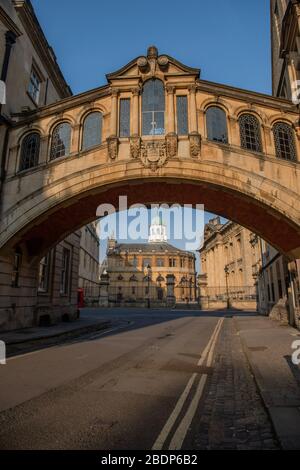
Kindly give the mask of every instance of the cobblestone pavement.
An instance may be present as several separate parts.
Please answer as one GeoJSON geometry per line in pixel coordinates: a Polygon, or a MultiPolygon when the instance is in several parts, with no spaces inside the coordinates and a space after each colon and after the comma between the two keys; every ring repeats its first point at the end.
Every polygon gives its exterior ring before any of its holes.
{"type": "Polygon", "coordinates": [[[185,447],[196,449],[232,449],[237,450],[272,449],[279,449],[279,445],[274,434],[270,420],[262,402],[243,350],[240,338],[235,328],[233,319],[226,318],[217,345],[212,374],[208,381],[205,394],[194,420],[192,437],[187,439],[185,447]]]}

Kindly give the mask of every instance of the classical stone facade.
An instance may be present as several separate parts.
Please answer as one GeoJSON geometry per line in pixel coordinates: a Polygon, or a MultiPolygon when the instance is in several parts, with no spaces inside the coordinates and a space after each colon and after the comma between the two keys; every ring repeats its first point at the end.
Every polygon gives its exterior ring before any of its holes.
{"type": "Polygon", "coordinates": [[[276,96],[286,98],[291,100],[296,90],[297,82],[300,78],[300,4],[299,0],[271,0],[271,31],[272,53],[272,75],[273,95],[276,96]]]}
{"type": "Polygon", "coordinates": [[[97,230],[97,226],[96,222],[93,222],[81,228],[80,233],[79,269],[78,278],[78,284],[79,288],[83,289],[84,299],[84,304],[87,306],[97,306],[99,299],[99,288],[100,274],[99,270],[100,266],[100,242],[97,230]]]}
{"type": "MultiPolygon", "coordinates": [[[[291,261],[300,256],[300,211],[299,166],[300,142],[299,111],[297,105],[284,98],[265,95],[206,81],[200,78],[200,70],[185,65],[151,46],[144,55],[138,57],[117,71],[107,75],[107,84],[76,96],[70,96],[56,68],[53,80],[63,99],[32,109],[24,108],[12,115],[4,138],[1,205],[0,212],[0,255],[13,262],[22,253],[22,270],[38,269],[39,260],[60,240],[96,218],[97,207],[104,202],[118,207],[119,195],[128,195],[128,204],[169,202],[194,204],[203,203],[208,211],[220,214],[235,221],[261,236],[291,261]]],[[[36,98],[38,81],[46,75],[40,75],[34,66],[30,81],[30,93],[36,98]]],[[[14,5],[22,11],[22,5],[28,5],[22,21],[29,22],[28,2],[16,1],[14,5]]],[[[12,45],[11,35],[7,35],[7,55],[12,45]]],[[[6,24],[11,24],[5,16],[6,24]]],[[[18,33],[18,25],[13,32],[18,33]]]]}
{"type": "MultiPolygon", "coordinates": [[[[6,177],[7,161],[7,140],[16,115],[23,112],[37,109],[43,106],[71,96],[71,91],[64,79],[54,55],[41,29],[30,2],[22,0],[2,0],[0,7],[0,49],[1,79],[6,85],[5,102],[1,103],[0,148],[1,167],[0,192],[0,203],[3,208],[3,183],[6,177]]],[[[21,248],[17,247],[14,256],[0,258],[0,329],[12,329],[41,324],[47,324],[76,317],[77,313],[77,287],[78,281],[79,231],[67,237],[33,264],[26,262],[27,254],[21,248]]]]}
{"type": "Polygon", "coordinates": [[[256,290],[254,281],[252,268],[253,260],[253,247],[251,243],[252,233],[248,230],[231,221],[225,223],[221,223],[220,217],[215,217],[208,222],[205,226],[204,235],[204,243],[200,250],[201,268],[201,278],[200,293],[203,308],[205,302],[207,307],[216,308],[216,306],[226,306],[229,299],[231,306],[243,308],[256,308],[256,290]]]}
{"type": "Polygon", "coordinates": [[[167,287],[168,279],[172,277],[172,290],[175,303],[189,303],[196,300],[195,267],[195,255],[191,252],[182,250],[175,247],[167,242],[166,228],[160,220],[154,220],[150,227],[148,243],[119,243],[112,237],[108,242],[107,256],[103,266],[108,277],[108,297],[109,305],[144,306],[150,302],[152,306],[162,306],[167,304],[168,291],[167,287]]]}
{"type": "MultiPolygon", "coordinates": [[[[299,260],[291,261],[268,243],[261,239],[259,242],[261,246],[261,257],[260,268],[257,272],[257,287],[259,295],[259,309],[261,313],[267,314],[283,323],[288,323],[300,327],[300,290],[299,281],[300,277],[299,260]]],[[[274,96],[282,97],[300,103],[300,0],[271,0],[272,64],[272,83],[274,96]]]]}
{"type": "Polygon", "coordinates": [[[155,48],[150,48],[146,56],[137,58],[118,71],[107,75],[108,85],[20,115],[15,120],[9,134],[6,176],[3,187],[3,200],[0,230],[0,244],[2,253],[12,253],[20,240],[31,259],[41,255],[66,234],[95,219],[98,205],[105,201],[118,207],[118,195],[128,194],[128,204],[166,201],[180,203],[203,203],[210,212],[223,214],[258,233],[292,259],[300,252],[299,222],[300,218],[300,198],[298,193],[299,115],[297,107],[287,100],[233,88],[201,80],[199,70],[185,66],[169,56],[160,56],[155,48]],[[34,159],[26,160],[26,136],[33,134],[39,149],[34,159]],[[276,146],[278,132],[283,124],[288,146],[276,146]],[[153,93],[159,95],[161,111],[151,110],[153,93]],[[65,139],[64,152],[58,152],[55,145],[57,134],[65,139]],[[222,120],[222,129],[215,125],[222,120]],[[94,136],[88,132],[93,126],[94,136]],[[52,225],[47,221],[51,214],[52,225]]]}

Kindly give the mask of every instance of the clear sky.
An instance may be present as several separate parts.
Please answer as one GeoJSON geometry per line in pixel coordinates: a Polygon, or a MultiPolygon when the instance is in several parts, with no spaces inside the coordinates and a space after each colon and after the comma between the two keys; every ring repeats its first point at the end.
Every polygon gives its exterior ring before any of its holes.
{"type": "Polygon", "coordinates": [[[203,79],[209,80],[266,93],[271,93],[270,61],[269,0],[188,0],[184,2],[177,0],[105,0],[32,0],[35,10],[49,42],[54,49],[63,72],[74,93],[78,93],[106,83],[105,74],[116,70],[137,56],[145,54],[147,47],[152,44],[156,45],[161,53],[167,53],[189,66],[201,68],[203,79]]]}
{"type": "MultiPolygon", "coordinates": [[[[119,0],[31,0],[39,20],[49,42],[56,54],[58,62],[74,94],[97,87],[106,83],[105,74],[115,71],[139,55],[144,55],[149,45],[155,44],[160,52],[170,55],[187,65],[201,69],[201,78],[263,93],[271,93],[271,69],[269,0],[188,0],[184,2],[177,0],[129,0],[125,1],[119,0]]],[[[171,244],[184,248],[183,243],[174,240],[171,233],[171,244]]],[[[101,258],[105,251],[103,243],[101,243],[101,258]]],[[[212,215],[206,214],[206,220],[212,215]]]]}

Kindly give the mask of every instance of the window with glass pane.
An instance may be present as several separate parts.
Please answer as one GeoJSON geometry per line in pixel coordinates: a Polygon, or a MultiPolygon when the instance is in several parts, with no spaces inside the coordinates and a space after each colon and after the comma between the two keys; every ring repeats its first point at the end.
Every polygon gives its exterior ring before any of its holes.
{"type": "Polygon", "coordinates": [[[275,144],[276,154],[277,158],[282,158],[287,160],[296,161],[296,150],[293,130],[291,126],[286,123],[279,122],[274,125],[273,130],[275,144]]]}
{"type": "Polygon", "coordinates": [[[39,266],[39,267],[38,289],[41,291],[46,292],[48,291],[49,283],[50,262],[50,251],[49,253],[41,259],[39,266]]]}
{"type": "Polygon", "coordinates": [[[207,136],[208,140],[225,143],[229,142],[228,141],[227,126],[226,114],[221,108],[217,107],[211,107],[207,110],[206,114],[207,136]]]}
{"type": "Polygon", "coordinates": [[[40,137],[38,133],[31,133],[26,136],[23,140],[21,150],[20,171],[35,167],[38,163],[39,156],[40,142],[40,137]]]}
{"type": "Polygon", "coordinates": [[[154,79],[153,80],[149,80],[144,84],[142,96],[142,135],[163,135],[165,132],[164,123],[165,101],[165,94],[162,80],[154,79]]]}
{"type": "Polygon", "coordinates": [[[188,111],[187,96],[177,96],[176,101],[177,107],[176,105],[177,111],[177,131],[178,135],[187,135],[188,133],[188,111]]]}
{"type": "Polygon", "coordinates": [[[55,159],[64,156],[68,156],[70,152],[71,127],[71,126],[67,123],[62,123],[55,127],[52,136],[50,155],[50,160],[55,159]]]}
{"type": "Polygon", "coordinates": [[[119,129],[119,133],[120,137],[129,137],[130,135],[130,99],[120,99],[120,108],[119,129]]]}
{"type": "Polygon", "coordinates": [[[32,68],[31,72],[29,85],[28,90],[28,92],[33,100],[36,102],[34,103],[38,103],[40,90],[40,81],[38,77],[38,75],[34,68],[32,68]]]}
{"type": "Polygon", "coordinates": [[[61,277],[60,280],[60,293],[63,294],[68,294],[69,292],[70,269],[71,253],[69,249],[63,248],[62,259],[61,277]]]}
{"type": "Polygon", "coordinates": [[[249,150],[258,152],[262,152],[261,136],[260,131],[260,125],[258,119],[254,116],[250,114],[243,114],[239,119],[240,131],[241,143],[241,147],[249,150]]]}
{"type": "Polygon", "coordinates": [[[101,144],[102,138],[102,114],[98,112],[95,112],[90,114],[85,118],[83,128],[83,132],[82,149],[85,150],[95,146],[101,144]]]}

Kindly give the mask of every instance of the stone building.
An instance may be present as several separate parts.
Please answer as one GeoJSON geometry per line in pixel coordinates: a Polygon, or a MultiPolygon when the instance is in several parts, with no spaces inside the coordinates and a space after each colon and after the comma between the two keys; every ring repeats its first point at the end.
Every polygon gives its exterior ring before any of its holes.
{"type": "MultiPolygon", "coordinates": [[[[54,52],[48,43],[39,24],[30,1],[20,0],[0,0],[0,56],[1,80],[6,84],[6,99],[1,105],[0,146],[1,170],[0,192],[7,169],[6,150],[8,133],[19,113],[36,109],[41,106],[50,104],[72,95],[56,60],[54,52]]],[[[21,247],[16,249],[14,260],[0,257],[0,329],[14,329],[39,324],[46,324],[61,319],[68,319],[77,315],[77,292],[80,232],[70,235],[44,255],[35,269],[23,267],[23,262],[27,255],[21,247]]]]}
{"type": "Polygon", "coordinates": [[[256,308],[256,291],[253,277],[252,262],[254,253],[251,241],[252,233],[248,230],[233,222],[229,221],[225,223],[221,223],[220,217],[215,217],[206,224],[204,230],[204,243],[200,250],[201,270],[202,275],[201,280],[201,292],[202,304],[206,296],[211,307],[224,306],[227,300],[228,295],[231,305],[250,308],[256,308]]]}
{"type": "Polygon", "coordinates": [[[108,242],[107,257],[104,263],[109,280],[109,299],[110,305],[118,304],[135,306],[144,305],[150,300],[152,306],[166,303],[168,276],[173,276],[174,282],[174,293],[177,303],[183,303],[195,301],[196,296],[195,281],[195,255],[191,252],[182,250],[168,243],[167,239],[166,228],[159,218],[154,218],[150,227],[148,243],[119,243],[112,237],[108,242]]]}
{"type": "Polygon", "coordinates": [[[100,251],[99,253],[100,242],[97,231],[97,222],[93,222],[81,228],[80,233],[81,233],[80,242],[79,264],[78,283],[79,288],[83,289],[84,299],[84,304],[87,306],[97,305],[99,298],[99,268],[100,264],[99,261],[100,251]]]}
{"type": "MultiPolygon", "coordinates": [[[[3,146],[1,179],[0,236],[1,256],[5,257],[1,288],[8,294],[3,297],[3,323],[16,325],[29,324],[33,319],[33,311],[37,312],[35,280],[37,276],[39,260],[60,240],[95,219],[96,211],[101,203],[111,203],[117,208],[120,194],[128,195],[128,204],[141,203],[150,204],[164,201],[181,204],[203,203],[209,211],[237,221],[257,233],[292,260],[300,255],[300,193],[299,184],[300,132],[298,107],[289,100],[203,80],[198,69],[187,66],[153,46],[118,70],[106,75],[108,83],[75,96],[68,96],[69,91],[59,73],[52,53],[37,25],[34,32],[36,59],[31,76],[32,59],[27,67],[23,85],[27,92],[30,80],[29,94],[43,102],[53,82],[58,97],[35,108],[27,95],[20,110],[4,119],[2,129],[7,129],[1,137],[3,146]],[[41,56],[48,66],[39,75],[41,56]],[[21,288],[12,288],[18,281],[21,288]],[[39,46],[44,53],[38,54],[39,46]]],[[[29,30],[37,24],[29,2],[15,0],[13,4],[18,12],[15,22],[3,14],[3,23],[16,35],[23,29],[21,18],[29,30]]],[[[8,33],[2,77],[6,78],[7,64],[25,37],[25,33],[18,35],[15,44],[13,35],[8,33]]],[[[65,296],[71,316],[75,311],[76,292],[65,296]]],[[[61,280],[69,271],[65,261],[72,258],[72,252],[62,257],[61,280]]],[[[42,265],[40,272],[42,277],[45,270],[42,265]]],[[[51,309],[50,303],[44,308],[51,309]]]]}
{"type": "MultiPolygon", "coordinates": [[[[300,0],[271,0],[271,38],[272,60],[272,87],[273,95],[294,101],[299,107],[300,101],[300,0]]],[[[300,326],[300,300],[299,296],[300,260],[290,262],[269,244],[261,240],[262,251],[261,264],[261,269],[257,277],[258,292],[260,293],[259,310],[284,323],[288,322],[292,325],[300,326]]]]}

